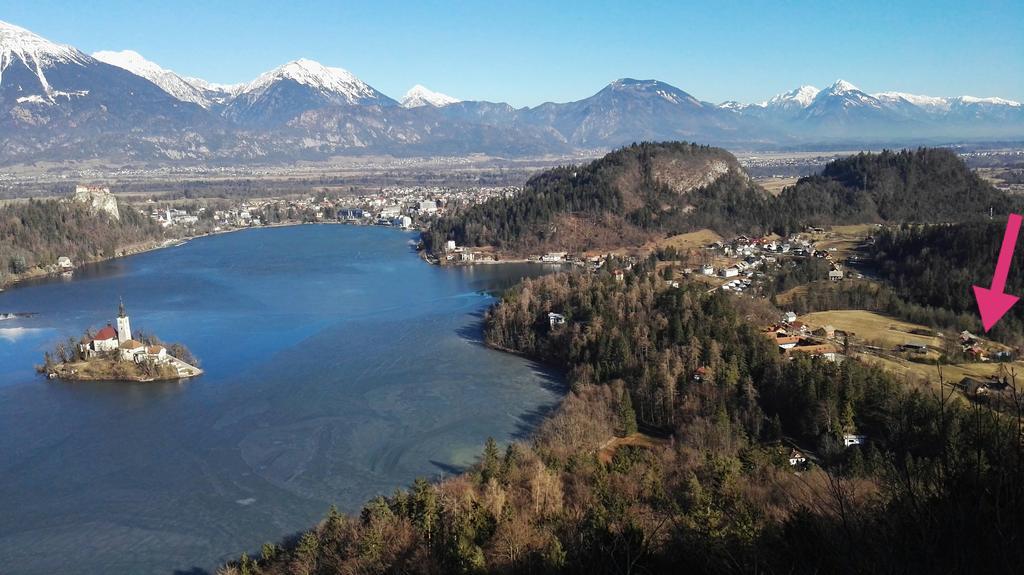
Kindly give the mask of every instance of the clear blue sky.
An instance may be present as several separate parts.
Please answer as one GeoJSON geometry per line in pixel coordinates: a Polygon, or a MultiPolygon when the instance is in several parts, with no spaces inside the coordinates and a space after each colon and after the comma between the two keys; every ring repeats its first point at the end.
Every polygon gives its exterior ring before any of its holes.
{"type": "Polygon", "coordinates": [[[178,73],[229,83],[246,81],[289,60],[306,57],[349,70],[383,92],[398,98],[415,82],[460,98],[506,101],[518,106],[585,98],[618,77],[664,80],[706,101],[757,101],[806,83],[822,87],[841,77],[868,91],[896,90],[933,95],[999,96],[1024,101],[1024,1],[973,2],[969,0],[733,2],[570,2],[522,0],[514,2],[399,2],[388,0],[353,2],[318,0],[267,3],[224,0],[166,2],[161,6],[117,0],[93,0],[88,2],[0,0],[0,18],[84,51],[132,49],[178,73]]]}

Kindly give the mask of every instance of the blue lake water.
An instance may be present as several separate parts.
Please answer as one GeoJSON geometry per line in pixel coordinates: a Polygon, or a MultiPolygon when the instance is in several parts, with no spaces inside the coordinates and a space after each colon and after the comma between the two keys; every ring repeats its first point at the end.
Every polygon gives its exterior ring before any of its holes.
{"type": "Polygon", "coordinates": [[[521,358],[489,350],[479,343],[482,312],[494,301],[481,292],[502,288],[544,269],[529,264],[443,269],[423,263],[408,245],[415,235],[391,229],[324,225],[252,230],[199,239],[182,246],[90,266],[70,281],[46,280],[0,292],[0,312],[34,312],[32,317],[0,321],[0,573],[166,573],[214,569],[225,560],[313,525],[332,504],[355,513],[367,499],[410,484],[416,476],[439,477],[475,461],[487,436],[503,441],[525,436],[565,392],[558,377],[521,358]],[[113,320],[122,295],[135,329],[158,334],[163,340],[184,342],[200,359],[206,374],[191,381],[138,384],[49,382],[34,373],[33,366],[57,342],[113,320]]]}

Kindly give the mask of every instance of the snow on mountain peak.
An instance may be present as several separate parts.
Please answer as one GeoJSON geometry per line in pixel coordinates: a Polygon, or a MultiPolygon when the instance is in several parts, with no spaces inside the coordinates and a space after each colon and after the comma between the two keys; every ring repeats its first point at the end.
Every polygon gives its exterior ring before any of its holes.
{"type": "Polygon", "coordinates": [[[451,104],[460,102],[462,100],[437,92],[435,92],[419,84],[417,84],[407,91],[401,102],[402,107],[411,108],[426,106],[441,107],[451,104]]]}
{"type": "Polygon", "coordinates": [[[119,67],[144,77],[161,73],[167,71],[158,65],[145,59],[141,54],[132,50],[114,51],[109,51],[105,50],[93,53],[91,56],[105,63],[119,67]]]}
{"type": "Polygon", "coordinates": [[[806,108],[820,92],[819,88],[809,85],[803,85],[798,88],[785,93],[776,95],[766,102],[762,103],[762,106],[783,107],[794,107],[806,108]]]}
{"type": "Polygon", "coordinates": [[[167,93],[180,101],[194,103],[204,107],[209,107],[210,102],[205,96],[200,88],[172,71],[163,68],[157,64],[146,59],[140,54],[131,50],[121,51],[99,51],[92,54],[94,58],[102,62],[124,69],[153,83],[167,93]]]}
{"type": "Polygon", "coordinates": [[[947,109],[949,105],[949,99],[941,97],[936,97],[924,95],[920,95],[894,91],[874,94],[872,96],[881,101],[888,103],[896,103],[905,102],[923,108],[947,109]]]}
{"type": "Polygon", "coordinates": [[[190,84],[202,90],[229,93],[237,90],[244,84],[227,84],[210,82],[201,78],[187,76],[182,78],[190,84]]]}
{"type": "Polygon", "coordinates": [[[851,83],[839,78],[828,89],[828,91],[833,94],[841,94],[854,91],[859,92],[859,88],[851,83]]]}
{"type": "Polygon", "coordinates": [[[1021,107],[1022,103],[1016,101],[995,97],[985,97],[985,98],[966,95],[956,99],[965,104],[980,104],[997,105],[1013,107],[1021,107]]]}
{"type": "Polygon", "coordinates": [[[282,80],[290,80],[339,98],[344,103],[355,104],[368,99],[374,99],[380,96],[378,92],[350,72],[341,68],[329,67],[315,61],[303,58],[285,64],[261,75],[253,81],[238,88],[236,94],[248,94],[252,97],[258,97],[274,84],[282,80]]]}
{"type": "Polygon", "coordinates": [[[6,22],[0,21],[0,84],[2,84],[4,70],[16,60],[23,62],[25,66],[34,71],[45,90],[49,93],[52,89],[46,79],[44,69],[56,63],[69,62],[84,64],[89,62],[89,57],[72,47],[54,43],[25,29],[6,22]]]}

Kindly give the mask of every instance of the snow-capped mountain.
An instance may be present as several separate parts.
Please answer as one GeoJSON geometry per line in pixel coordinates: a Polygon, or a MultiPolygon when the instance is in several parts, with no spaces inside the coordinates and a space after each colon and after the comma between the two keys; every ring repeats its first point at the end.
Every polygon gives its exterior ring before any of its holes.
{"type": "Polygon", "coordinates": [[[41,102],[46,101],[52,103],[56,97],[71,97],[83,95],[77,90],[69,92],[60,90],[48,77],[48,72],[60,66],[89,66],[92,60],[86,55],[72,47],[53,43],[23,28],[0,21],[0,86],[9,89],[16,84],[16,91],[25,93],[15,96],[25,101],[41,102]]]}
{"type": "Polygon", "coordinates": [[[425,106],[442,107],[451,104],[460,102],[462,100],[437,92],[435,92],[419,84],[417,84],[407,91],[405,95],[401,101],[401,105],[406,108],[413,108],[425,106]]]}
{"type": "Polygon", "coordinates": [[[947,98],[919,95],[901,92],[883,92],[872,95],[877,99],[887,105],[900,105],[909,104],[925,110],[936,111],[947,111],[949,108],[951,98],[947,98]]]}
{"type": "Polygon", "coordinates": [[[300,59],[288,63],[261,75],[251,82],[236,89],[225,112],[227,118],[248,123],[265,122],[280,124],[293,119],[303,112],[328,106],[361,106],[365,105],[398,106],[395,101],[370,86],[345,69],[325,66],[313,60],[300,59]]]}
{"type": "Polygon", "coordinates": [[[65,131],[93,133],[98,129],[115,130],[130,126],[139,129],[148,127],[160,131],[180,129],[191,121],[200,108],[172,97],[151,82],[121,68],[104,63],[72,47],[51,42],[27,30],[5,22],[0,22],[0,127],[0,140],[8,140],[24,133],[31,133],[35,137],[65,131]]]}
{"type": "Polygon", "coordinates": [[[814,100],[821,90],[811,85],[803,85],[791,91],[781,94],[776,95],[767,101],[762,103],[761,107],[777,110],[791,111],[800,110],[808,107],[814,100]]]}
{"type": "Polygon", "coordinates": [[[271,161],[322,158],[354,151],[417,155],[481,153],[509,156],[560,153],[614,147],[640,140],[687,140],[720,145],[765,146],[827,144],[911,145],[944,141],[1024,139],[1024,107],[1019,102],[995,97],[934,97],[894,91],[866,92],[841,79],[822,91],[808,84],[754,105],[728,101],[718,105],[705,102],[676,87],[657,80],[619,79],[581,100],[518,109],[503,103],[459,101],[416,85],[399,104],[345,70],[306,60],[291,61],[244,84],[229,86],[180,76],[130,51],[97,53],[98,59],[69,46],[54,43],[20,27],[0,22],[0,163],[89,158],[158,161],[271,161]]]}
{"type": "Polygon", "coordinates": [[[829,87],[817,93],[805,108],[807,117],[821,117],[836,113],[847,113],[852,110],[861,109],[869,109],[880,110],[884,108],[883,103],[877,98],[866,93],[847,81],[839,79],[829,87]]]}
{"type": "Polygon", "coordinates": [[[124,69],[150,81],[178,100],[197,104],[208,109],[212,104],[203,89],[195,85],[172,71],[166,69],[146,59],[137,52],[130,50],[121,51],[99,51],[91,54],[96,59],[114,66],[124,69]]]}

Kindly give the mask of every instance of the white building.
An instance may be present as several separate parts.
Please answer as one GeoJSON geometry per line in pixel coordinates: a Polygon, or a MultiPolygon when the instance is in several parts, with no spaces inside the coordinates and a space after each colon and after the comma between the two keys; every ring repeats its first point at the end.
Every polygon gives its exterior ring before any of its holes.
{"type": "Polygon", "coordinates": [[[789,459],[789,464],[792,466],[796,466],[806,464],[807,460],[806,456],[799,451],[794,449],[791,452],[789,459]]]}
{"type": "Polygon", "coordinates": [[[549,324],[551,328],[564,325],[566,323],[566,319],[564,315],[552,312],[548,313],[549,324]]]}
{"type": "Polygon", "coordinates": [[[62,256],[58,258],[57,263],[58,268],[65,270],[73,268],[72,262],[70,258],[66,256],[62,256]]]}
{"type": "Polygon", "coordinates": [[[145,345],[135,340],[129,339],[119,344],[120,357],[122,361],[137,361],[137,356],[145,353],[145,345]]]}
{"type": "Polygon", "coordinates": [[[701,267],[701,272],[703,275],[710,276],[714,275],[715,269],[712,265],[706,264],[701,267]]]}
{"type": "Polygon", "coordinates": [[[87,355],[98,352],[106,352],[116,350],[119,344],[118,338],[118,334],[114,327],[108,324],[97,333],[91,340],[83,341],[81,345],[81,351],[87,355]]]}
{"type": "Polygon", "coordinates": [[[731,277],[739,276],[739,270],[733,266],[729,268],[723,268],[720,273],[722,278],[723,277],[727,278],[731,277]]]}
{"type": "Polygon", "coordinates": [[[549,263],[555,263],[560,262],[564,260],[567,254],[566,252],[551,252],[542,256],[542,261],[549,263]]]}
{"type": "Polygon", "coordinates": [[[862,435],[848,434],[844,434],[843,438],[845,447],[863,444],[866,440],[868,436],[862,435]]]}

